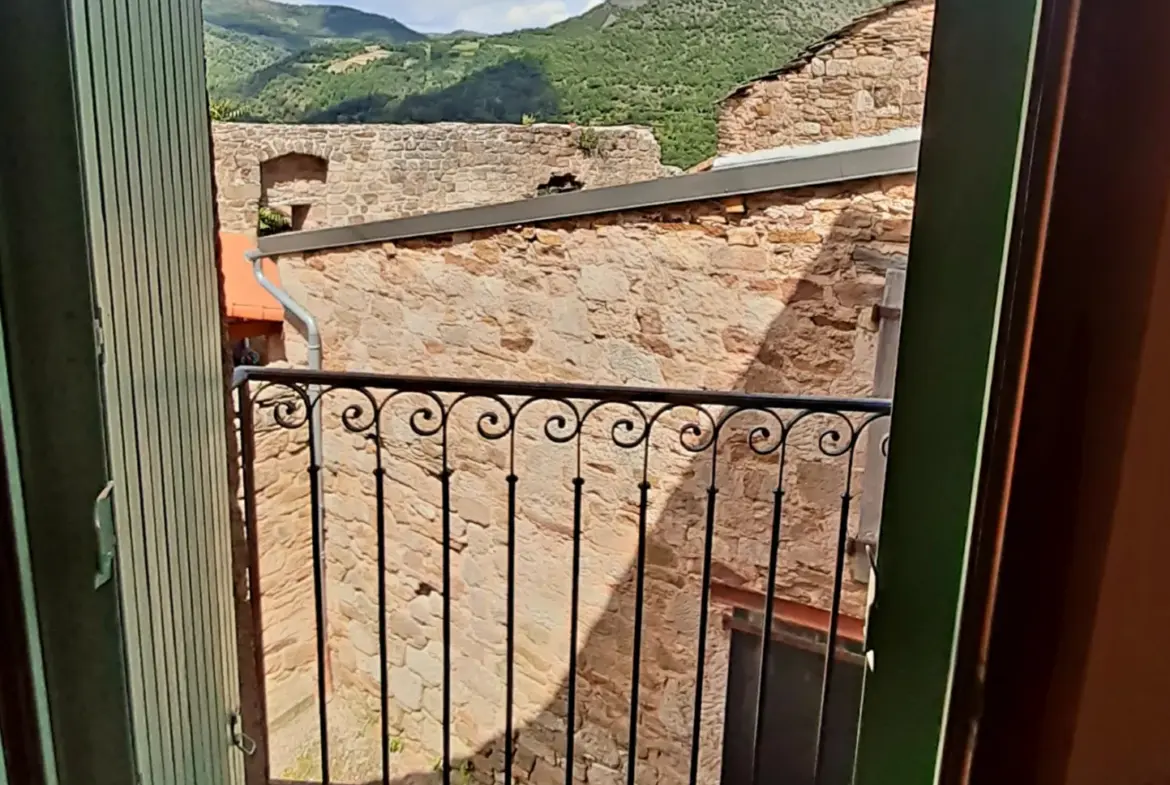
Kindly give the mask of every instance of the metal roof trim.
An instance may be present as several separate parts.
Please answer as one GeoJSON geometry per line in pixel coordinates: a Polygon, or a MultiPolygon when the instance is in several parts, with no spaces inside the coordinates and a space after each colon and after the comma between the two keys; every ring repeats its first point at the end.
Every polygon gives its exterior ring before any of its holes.
{"type": "Polygon", "coordinates": [[[805,187],[914,172],[917,167],[919,144],[917,137],[891,140],[886,137],[870,137],[856,144],[822,143],[796,157],[748,163],[710,171],[490,205],[335,227],[271,235],[258,240],[259,251],[266,257],[496,228],[511,227],[632,210],[805,187]]]}

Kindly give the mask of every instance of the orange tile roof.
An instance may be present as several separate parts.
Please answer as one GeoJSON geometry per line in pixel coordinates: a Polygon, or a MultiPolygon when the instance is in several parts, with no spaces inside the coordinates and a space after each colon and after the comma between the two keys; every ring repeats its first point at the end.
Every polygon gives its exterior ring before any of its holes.
{"type": "MultiPolygon", "coordinates": [[[[256,281],[251,264],[242,254],[256,247],[255,241],[248,235],[221,232],[219,236],[221,247],[225,294],[226,315],[229,320],[284,322],[284,312],[279,302],[256,281]]],[[[272,260],[264,259],[263,264],[265,276],[279,285],[279,277],[276,264],[272,260]]]]}

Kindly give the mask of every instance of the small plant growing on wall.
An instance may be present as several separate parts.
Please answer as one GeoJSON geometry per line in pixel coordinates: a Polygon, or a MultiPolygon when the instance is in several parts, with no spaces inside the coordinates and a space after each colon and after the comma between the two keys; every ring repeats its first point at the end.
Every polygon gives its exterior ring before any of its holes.
{"type": "Polygon", "coordinates": [[[306,780],[313,774],[316,769],[317,763],[317,757],[311,749],[306,749],[299,752],[292,762],[281,774],[282,778],[293,780],[306,780]]]}
{"type": "Polygon", "coordinates": [[[531,126],[537,123],[537,117],[531,114],[523,114],[521,120],[521,124],[524,126],[531,126]]]}
{"type": "Polygon", "coordinates": [[[290,218],[279,210],[265,206],[261,206],[258,211],[257,236],[266,236],[288,231],[292,228],[290,218]]]}
{"type": "MultiPolygon", "coordinates": [[[[472,777],[472,773],[474,770],[474,765],[471,760],[465,759],[452,769],[453,772],[456,776],[451,779],[458,785],[471,785],[472,777]]],[[[441,757],[435,760],[432,766],[433,772],[441,772],[443,768],[443,761],[441,757]]]]}
{"type": "Polygon", "coordinates": [[[578,133],[576,142],[577,148],[583,152],[586,156],[591,157],[599,155],[601,146],[601,140],[599,132],[595,128],[589,127],[582,127],[578,133]]]}
{"type": "Polygon", "coordinates": [[[209,101],[209,111],[210,117],[213,121],[222,122],[232,122],[240,119],[244,113],[242,108],[231,101],[227,99],[214,99],[209,101]]]}

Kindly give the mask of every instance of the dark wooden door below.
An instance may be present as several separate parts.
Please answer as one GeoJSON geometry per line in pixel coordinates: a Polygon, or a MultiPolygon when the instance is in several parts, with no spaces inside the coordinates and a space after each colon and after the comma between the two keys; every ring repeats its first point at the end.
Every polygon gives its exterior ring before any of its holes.
{"type": "MultiPolygon", "coordinates": [[[[816,632],[777,623],[767,663],[768,672],[758,781],[772,785],[811,785],[824,661],[824,642],[816,632]]],[[[721,782],[725,785],[751,785],[754,733],[762,640],[757,627],[744,612],[737,612],[732,629],[721,782]]],[[[865,662],[859,653],[838,653],[826,720],[826,746],[821,785],[848,785],[852,780],[865,662]]]]}

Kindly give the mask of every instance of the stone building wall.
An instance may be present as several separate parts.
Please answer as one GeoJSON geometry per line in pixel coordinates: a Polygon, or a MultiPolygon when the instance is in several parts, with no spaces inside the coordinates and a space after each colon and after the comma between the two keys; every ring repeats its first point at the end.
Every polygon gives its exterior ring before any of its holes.
{"type": "Polygon", "coordinates": [[[850,25],[809,50],[788,65],[736,90],[721,103],[718,125],[719,154],[743,153],[766,149],[877,134],[921,124],[934,13],[934,0],[899,0],[850,25]]]}
{"type": "MultiPolygon", "coordinates": [[[[883,258],[906,252],[913,201],[912,175],[746,197],[740,205],[698,203],[280,258],[281,281],[321,322],[326,368],[419,375],[568,381],[853,396],[871,392],[876,335],[872,312],[884,286],[883,258]]],[[[440,445],[411,431],[409,414],[427,401],[405,396],[385,416],[389,681],[395,776],[428,771],[441,750],[442,691],[440,445]]],[[[545,407],[517,426],[516,776],[539,785],[563,781],[574,456],[571,448],[551,443],[540,428],[555,409],[545,407]]],[[[452,529],[452,706],[454,753],[472,763],[467,777],[487,784],[502,765],[508,443],[477,436],[482,401],[450,420],[452,529]]],[[[608,439],[617,411],[582,449],[584,487],[575,772],[589,784],[625,782],[640,458],[608,439]]],[[[708,461],[678,448],[679,421],[664,423],[675,435],[655,445],[649,507],[637,781],[678,784],[688,776],[708,461]]],[[[345,406],[363,400],[337,392],[324,409],[329,634],[333,776],[359,782],[379,775],[375,451],[370,439],[340,426],[345,406]]],[[[269,409],[258,416],[258,499],[266,666],[274,774],[308,779],[316,771],[311,559],[305,431],[276,427],[269,409]]],[[[821,609],[830,607],[836,530],[844,470],[816,450],[812,432],[792,441],[778,571],[779,596],[821,609]]],[[[765,581],[776,463],[746,449],[750,417],[721,443],[713,575],[719,583],[761,593],[765,581]]],[[[700,781],[718,781],[729,642],[719,608],[712,608],[705,669],[700,781]]],[[[844,610],[856,618],[864,614],[865,587],[846,580],[844,610]]],[[[304,364],[304,340],[286,328],[289,362],[304,364]]]]}
{"type": "Polygon", "coordinates": [[[255,233],[258,207],[262,204],[289,212],[294,204],[308,206],[304,229],[377,220],[535,197],[538,187],[554,176],[572,175],[587,189],[657,178],[671,173],[660,162],[660,149],[650,130],[636,127],[604,127],[589,129],[547,124],[529,126],[444,123],[421,125],[292,125],[217,123],[213,125],[219,217],[223,232],[255,233]]]}

